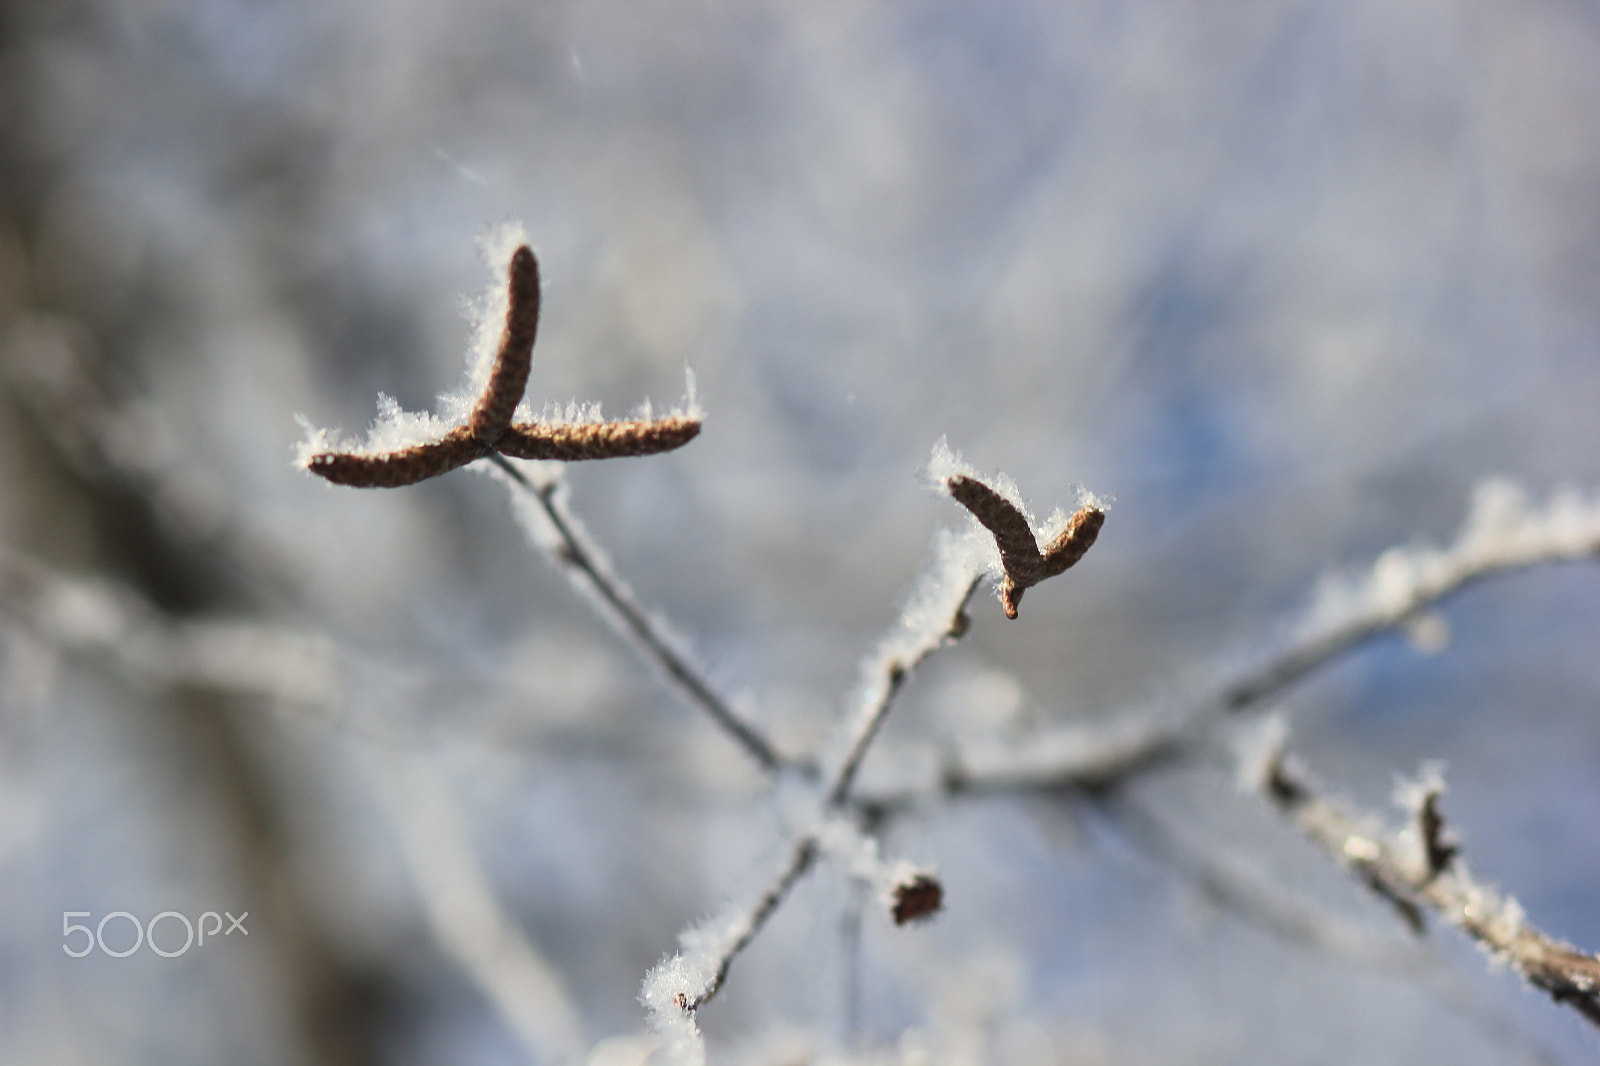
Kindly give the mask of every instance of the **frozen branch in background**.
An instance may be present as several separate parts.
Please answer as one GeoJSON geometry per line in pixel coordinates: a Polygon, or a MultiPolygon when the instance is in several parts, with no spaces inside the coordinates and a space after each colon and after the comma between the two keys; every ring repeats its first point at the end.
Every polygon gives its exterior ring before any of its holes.
{"type": "Polygon", "coordinates": [[[1503,1011],[1461,980],[1431,944],[1379,937],[1320,908],[1308,905],[1220,860],[1210,849],[1196,846],[1126,790],[1116,790],[1093,798],[1094,809],[1105,814],[1130,840],[1192,884],[1204,897],[1282,940],[1373,971],[1417,980],[1431,987],[1460,1018],[1479,1029],[1484,1039],[1500,1046],[1507,1060],[1538,1066],[1553,1066],[1554,1058],[1532,1042],[1503,1011]]]}
{"type": "Polygon", "coordinates": [[[1382,554],[1366,573],[1322,580],[1291,644],[1266,666],[1224,688],[1217,701],[1226,712],[1257,705],[1352,647],[1421,619],[1431,607],[1469,585],[1492,576],[1547,564],[1600,558],[1600,496],[1587,498],[1574,490],[1559,491],[1542,507],[1532,507],[1521,488],[1496,478],[1476,486],[1469,513],[1454,542],[1443,548],[1394,548],[1382,554]]]}
{"type": "Polygon", "coordinates": [[[1469,936],[1493,957],[1556,1001],[1572,1008],[1595,1025],[1600,1025],[1600,957],[1584,953],[1530,926],[1519,904],[1476,880],[1444,837],[1444,823],[1437,804],[1443,787],[1436,770],[1430,770],[1401,797],[1410,807],[1411,826],[1397,834],[1384,829],[1377,818],[1321,797],[1315,785],[1286,752],[1281,731],[1266,744],[1249,772],[1261,793],[1309,839],[1397,909],[1407,924],[1420,934],[1426,913],[1433,913],[1469,936]]]}
{"type": "MultiPolygon", "coordinates": [[[[0,550],[0,614],[41,639],[46,649],[100,661],[136,683],[208,689],[233,696],[262,697],[333,713],[346,701],[344,670],[334,643],[298,632],[241,622],[173,622],[127,589],[65,577],[41,565],[0,550]]],[[[581,1030],[576,1010],[560,978],[493,899],[470,847],[458,809],[424,756],[388,744],[368,775],[392,816],[436,939],[501,1013],[535,1060],[576,1050],[581,1030]]]]}
{"type": "Polygon", "coordinates": [[[1225,907],[1282,940],[1382,972],[1418,976],[1428,960],[1405,945],[1380,940],[1330,914],[1321,913],[1229,868],[1207,849],[1196,847],[1141,803],[1119,792],[1100,797],[1095,808],[1108,816],[1113,825],[1147,853],[1185,878],[1210,901],[1225,907]]]}
{"type": "Polygon", "coordinates": [[[125,381],[120,390],[87,353],[93,348],[85,324],[66,316],[36,312],[13,317],[4,331],[4,358],[0,358],[0,385],[25,408],[62,461],[75,473],[126,508],[147,512],[173,544],[191,546],[222,563],[229,577],[244,580],[259,597],[279,602],[289,601],[304,579],[280,544],[258,534],[229,495],[227,480],[212,464],[200,461],[178,436],[169,413],[147,399],[131,397],[125,381]]]}
{"type": "Polygon", "coordinates": [[[442,951],[453,959],[490,1000],[533,1062],[570,1059],[581,1049],[581,1016],[560,974],[524,934],[496,900],[472,848],[468,828],[446,781],[426,753],[391,750],[366,759],[369,781],[389,813],[429,925],[442,951]]]}
{"type": "Polygon", "coordinates": [[[1007,750],[954,756],[939,780],[918,793],[879,797],[873,802],[891,809],[941,795],[1065,787],[1096,789],[1184,756],[1215,721],[1263,705],[1318,668],[1383,634],[1415,624],[1439,603],[1474,582],[1543,565],[1600,558],[1600,498],[1563,490],[1542,507],[1531,506],[1520,489],[1497,479],[1478,485],[1468,517],[1454,542],[1443,548],[1396,548],[1382,554],[1366,574],[1323,580],[1289,641],[1260,666],[1233,679],[1179,712],[1159,717],[1148,714],[1115,714],[1103,728],[1074,724],[1044,731],[1007,750]]]}
{"type": "Polygon", "coordinates": [[[174,621],[127,588],[102,581],[73,578],[14,553],[0,548],[0,612],[43,640],[48,649],[105,662],[139,683],[207,689],[236,695],[269,697],[291,706],[335,706],[343,697],[343,679],[339,652],[331,641],[299,630],[237,620],[174,621]]]}
{"type": "Polygon", "coordinates": [[[684,644],[663,620],[650,615],[612,568],[608,558],[567,506],[565,488],[556,470],[536,468],[527,474],[498,455],[493,461],[512,489],[512,504],[533,544],[552,561],[641,656],[658,667],[687,702],[703,711],[769,773],[785,765],[773,744],[708,681],[705,670],[693,661],[684,644]]]}

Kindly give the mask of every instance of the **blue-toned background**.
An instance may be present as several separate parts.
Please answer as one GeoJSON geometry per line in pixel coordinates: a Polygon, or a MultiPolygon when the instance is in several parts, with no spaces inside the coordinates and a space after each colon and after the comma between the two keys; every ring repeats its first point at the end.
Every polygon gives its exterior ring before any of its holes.
{"type": "MultiPolygon", "coordinates": [[[[497,485],[464,473],[398,493],[330,489],[290,467],[296,414],[359,432],[383,391],[415,410],[460,384],[469,332],[461,302],[500,278],[477,258],[476,238],[507,218],[525,223],[548,282],[530,400],[673,403],[691,364],[708,414],[703,436],[675,455],[571,469],[574,504],[644,600],[669,615],[787,751],[820,743],[939,525],[965,521],[918,473],[941,435],[982,469],[1009,472],[1041,515],[1085,487],[1116,499],[1100,543],[1078,571],[1030,592],[1016,623],[982,592],[971,636],[918,674],[864,773],[869,784],[905,746],[1177,704],[1272,642],[1326,572],[1363,566],[1392,544],[1448,541],[1482,476],[1511,477],[1536,497],[1600,483],[1600,8],[1575,2],[865,4],[22,1],[0,15],[0,544],[11,561],[0,594],[0,1051],[6,1063],[512,1063],[529,1049],[433,936],[402,847],[409,766],[445,787],[494,896],[558,970],[576,1011],[578,1060],[615,1066],[642,1052],[638,982],[685,926],[763,877],[781,848],[763,783],[728,740],[659,686],[526,546],[497,485]],[[63,955],[61,913],[251,911],[251,932],[177,958],[63,955]],[[174,652],[148,634],[221,620],[306,636],[314,651],[276,666],[246,639],[226,669],[267,674],[269,695],[244,698],[162,675],[174,652]],[[135,603],[116,625],[93,598],[41,606],[19,563],[135,603]]],[[[1595,1036],[1442,929],[1423,972],[1394,974],[1282,941],[1085,808],[1035,797],[959,802],[897,825],[889,848],[944,871],[948,913],[917,930],[866,917],[856,997],[838,930],[851,894],[824,868],[790,900],[703,1014],[714,1061],[794,1062],[847,1053],[953,1064],[1586,1062],[1595,1036]]],[[[1337,790],[1384,811],[1395,776],[1442,758],[1466,856],[1552,933],[1600,949],[1600,572],[1567,567],[1477,586],[1445,609],[1452,641],[1432,656],[1390,638],[1317,675],[1287,700],[1300,751],[1337,790]]],[[[1401,943],[1399,924],[1248,796],[1217,752],[1131,787],[1184,841],[1292,900],[1401,943]]]]}

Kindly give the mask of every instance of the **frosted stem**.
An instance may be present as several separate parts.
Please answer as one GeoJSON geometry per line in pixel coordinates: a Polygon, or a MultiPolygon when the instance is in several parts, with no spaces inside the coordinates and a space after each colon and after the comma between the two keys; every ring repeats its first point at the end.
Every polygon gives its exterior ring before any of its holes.
{"type": "Polygon", "coordinates": [[[1304,835],[1393,906],[1420,933],[1423,913],[1432,913],[1457,928],[1532,985],[1600,1027],[1600,958],[1580,951],[1528,925],[1519,904],[1474,879],[1464,864],[1452,855],[1441,867],[1429,858],[1430,848],[1378,827],[1378,819],[1320,797],[1310,780],[1278,749],[1268,759],[1260,788],[1271,804],[1293,822],[1304,835]]]}
{"type": "Polygon", "coordinates": [[[967,623],[964,609],[984,576],[980,571],[966,575],[942,626],[927,629],[909,646],[887,650],[878,663],[879,676],[864,688],[861,706],[849,719],[853,724],[852,735],[828,793],[828,803],[833,806],[842,805],[848,798],[859,767],[898,694],[913,670],[935,650],[962,633],[967,623]]]}
{"type": "MultiPolygon", "coordinates": [[[[1479,486],[1469,515],[1455,541],[1443,549],[1394,549],[1383,554],[1364,576],[1321,583],[1295,637],[1262,665],[1231,680],[1168,721],[1140,723],[1130,715],[1113,716],[1110,727],[1099,734],[1079,727],[1040,734],[1009,756],[954,765],[919,795],[1005,791],[1076,785],[1094,790],[1187,755],[1205,729],[1215,721],[1265,704],[1320,667],[1381,636],[1407,625],[1441,602],[1478,581],[1553,564],[1600,558],[1600,501],[1562,492],[1542,508],[1531,508],[1513,486],[1492,481],[1479,486]]],[[[873,800],[887,809],[914,803],[920,796],[909,793],[873,800]]]]}
{"type": "Polygon", "coordinates": [[[635,650],[662,670],[687,701],[703,711],[768,772],[777,772],[786,763],[769,740],[735,710],[728,700],[715,691],[702,672],[678,647],[667,629],[648,614],[624,582],[612,572],[604,554],[561,499],[555,478],[537,485],[503,457],[495,453],[488,458],[537,505],[555,538],[554,543],[537,542],[550,559],[599,605],[602,615],[626,637],[635,650]]]}

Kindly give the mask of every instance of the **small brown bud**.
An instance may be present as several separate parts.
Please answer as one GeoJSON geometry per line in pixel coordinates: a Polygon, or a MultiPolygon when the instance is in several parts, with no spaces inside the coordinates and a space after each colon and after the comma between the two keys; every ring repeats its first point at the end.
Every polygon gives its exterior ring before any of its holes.
{"type": "Polygon", "coordinates": [[[1440,796],[1438,790],[1430,790],[1424,796],[1417,813],[1419,834],[1424,845],[1425,857],[1430,875],[1435,876],[1443,872],[1451,863],[1459,851],[1457,846],[1446,839],[1445,822],[1438,805],[1440,796]]]}
{"type": "Polygon", "coordinates": [[[918,873],[910,881],[896,885],[893,891],[892,917],[897,925],[928,917],[942,909],[943,889],[939,881],[927,874],[918,873]]]}

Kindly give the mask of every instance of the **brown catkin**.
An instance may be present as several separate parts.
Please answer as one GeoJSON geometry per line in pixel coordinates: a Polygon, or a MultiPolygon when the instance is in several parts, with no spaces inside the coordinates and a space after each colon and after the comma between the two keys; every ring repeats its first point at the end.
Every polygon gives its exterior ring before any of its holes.
{"type": "Polygon", "coordinates": [[[509,265],[509,290],[505,324],[487,385],[464,425],[456,427],[438,441],[379,454],[321,452],[308,458],[305,468],[333,483],[355,487],[398,487],[412,484],[444,473],[497,451],[511,458],[570,461],[646,455],[672,450],[694,438],[700,430],[700,420],[688,416],[606,423],[511,423],[528,381],[540,314],[541,288],[538,263],[531,249],[524,244],[514,252],[509,265]]]}
{"type": "Polygon", "coordinates": [[[508,303],[505,323],[487,386],[471,413],[467,424],[472,436],[481,443],[492,446],[510,425],[513,414],[524,393],[531,369],[532,355],[540,315],[541,293],[538,263],[530,248],[524,244],[515,251],[510,262],[508,303]]]}
{"type": "Polygon", "coordinates": [[[378,455],[323,453],[311,456],[305,464],[309,471],[333,483],[353,487],[389,488],[410,485],[450,471],[485,454],[485,449],[473,439],[466,427],[457,427],[439,441],[410,447],[378,455]]]}
{"type": "Polygon", "coordinates": [[[963,476],[949,478],[947,484],[951,495],[974,515],[995,537],[1005,571],[1022,588],[1037,583],[1042,573],[1042,560],[1038,552],[1037,543],[1025,517],[1011,502],[980,481],[963,476]]]}
{"type": "Polygon", "coordinates": [[[1077,563],[1095,542],[1104,522],[1104,512],[1095,507],[1087,506],[1082,508],[1072,516],[1067,527],[1048,547],[1043,556],[1043,577],[1056,576],[1077,563]]]}
{"type": "Polygon", "coordinates": [[[700,432],[700,422],[696,419],[679,416],[655,420],[558,424],[520,423],[512,425],[496,442],[496,449],[511,458],[572,461],[646,455],[672,450],[685,444],[700,432]]]}

